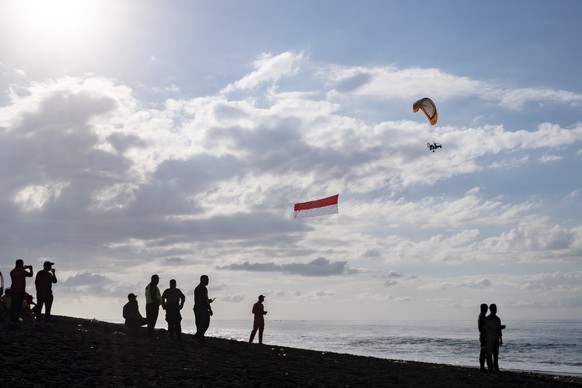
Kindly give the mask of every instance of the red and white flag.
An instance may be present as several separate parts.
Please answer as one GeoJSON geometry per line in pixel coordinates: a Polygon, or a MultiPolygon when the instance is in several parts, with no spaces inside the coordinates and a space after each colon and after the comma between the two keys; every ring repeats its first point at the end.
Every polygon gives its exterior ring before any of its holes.
{"type": "Polygon", "coordinates": [[[318,216],[331,214],[338,213],[338,201],[339,195],[340,194],[313,201],[300,203],[296,203],[294,206],[294,212],[295,210],[294,218],[300,218],[318,216]]]}

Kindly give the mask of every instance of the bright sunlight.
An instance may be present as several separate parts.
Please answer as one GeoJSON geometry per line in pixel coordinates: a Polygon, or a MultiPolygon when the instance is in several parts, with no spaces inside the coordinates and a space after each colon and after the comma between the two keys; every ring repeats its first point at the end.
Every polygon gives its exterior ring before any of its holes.
{"type": "Polygon", "coordinates": [[[12,33],[11,39],[14,43],[23,45],[30,49],[55,49],[61,51],[73,50],[84,44],[90,43],[99,33],[103,19],[98,0],[15,0],[6,2],[4,10],[11,16],[9,21],[12,33]]]}

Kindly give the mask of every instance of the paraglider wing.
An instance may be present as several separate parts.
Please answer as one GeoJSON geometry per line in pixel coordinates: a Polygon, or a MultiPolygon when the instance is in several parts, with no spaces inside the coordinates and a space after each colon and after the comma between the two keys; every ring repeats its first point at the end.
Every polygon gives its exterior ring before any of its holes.
{"type": "Polygon", "coordinates": [[[436,106],[430,98],[426,97],[416,101],[413,105],[413,112],[417,112],[420,108],[426,116],[431,125],[435,125],[438,120],[438,115],[437,111],[436,106]]]}

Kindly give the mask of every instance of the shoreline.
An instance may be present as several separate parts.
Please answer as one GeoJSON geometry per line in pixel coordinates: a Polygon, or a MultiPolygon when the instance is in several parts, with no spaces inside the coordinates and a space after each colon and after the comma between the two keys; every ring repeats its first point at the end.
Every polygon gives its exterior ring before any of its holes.
{"type": "MultiPolygon", "coordinates": [[[[476,338],[470,337],[466,326],[474,326],[473,320],[465,320],[466,325],[458,325],[461,331],[448,334],[437,329],[436,335],[426,331],[425,327],[433,327],[434,322],[430,320],[381,321],[380,327],[376,322],[349,320],[340,321],[334,320],[296,320],[302,324],[296,325],[293,321],[269,320],[266,335],[266,343],[274,343],[286,346],[318,351],[345,353],[353,355],[405,361],[415,361],[473,368],[478,366],[477,354],[479,345],[476,338]],[[435,344],[441,340],[457,342],[457,348],[448,344],[435,350],[435,344]],[[327,336],[325,327],[338,328],[342,334],[334,336],[327,336]],[[405,326],[412,324],[412,332],[402,333],[403,321],[405,326]],[[349,328],[356,329],[360,335],[350,336],[349,328]],[[410,347],[401,345],[410,338],[410,347]],[[384,340],[384,335],[398,340],[384,340]],[[370,338],[377,338],[378,343],[370,342],[370,338]],[[368,330],[368,325],[375,328],[368,330]],[[301,339],[296,335],[301,333],[301,339]]],[[[510,338],[501,351],[502,369],[508,371],[537,373],[581,377],[580,369],[572,358],[560,359],[565,362],[560,365],[552,355],[563,356],[555,353],[560,347],[553,347],[546,359],[530,358],[529,354],[518,355],[515,348],[530,342],[518,336],[517,341],[521,340],[522,344],[517,343],[515,338],[510,338]]],[[[249,320],[213,320],[210,330],[213,336],[241,341],[248,339],[248,333],[243,329],[248,326],[249,320]],[[234,325],[229,322],[239,323],[234,325]]],[[[575,325],[582,324],[582,320],[577,320],[575,325]]],[[[190,327],[194,325],[192,320],[190,327]]]]}
{"type": "Polygon", "coordinates": [[[269,344],[261,345],[209,336],[203,346],[190,334],[184,334],[181,342],[167,340],[167,330],[157,329],[157,339],[148,339],[144,329],[139,338],[126,336],[123,324],[62,316],[54,316],[50,326],[35,327],[31,322],[24,322],[18,330],[5,323],[0,325],[0,361],[4,367],[0,382],[0,386],[117,386],[122,387],[154,386],[230,386],[234,387],[277,386],[338,386],[459,387],[463,386],[482,387],[582,387],[582,377],[509,370],[491,374],[479,372],[478,368],[389,359],[295,348],[269,344]]]}

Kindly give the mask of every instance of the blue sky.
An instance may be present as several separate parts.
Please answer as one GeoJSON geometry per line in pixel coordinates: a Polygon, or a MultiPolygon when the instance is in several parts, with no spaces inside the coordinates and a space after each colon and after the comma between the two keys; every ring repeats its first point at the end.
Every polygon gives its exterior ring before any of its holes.
{"type": "Polygon", "coordinates": [[[480,303],[496,303],[503,319],[573,319],[582,317],[582,119],[582,90],[580,46],[582,3],[571,1],[488,2],[298,1],[56,1],[50,2],[0,0],[0,245],[2,249],[0,269],[6,277],[17,257],[39,268],[46,257],[55,261],[58,273],[54,313],[116,320],[129,292],[142,295],[152,273],[159,273],[163,289],[173,277],[192,304],[192,291],[201,274],[208,274],[217,319],[246,319],[258,294],[265,294],[270,319],[474,319],[480,303]],[[340,193],[339,215],[293,220],[293,204],[340,193]],[[412,103],[425,95],[436,101],[440,121],[431,128],[421,113],[412,113],[412,103]],[[435,154],[425,147],[430,140],[444,144],[435,154]]]}

